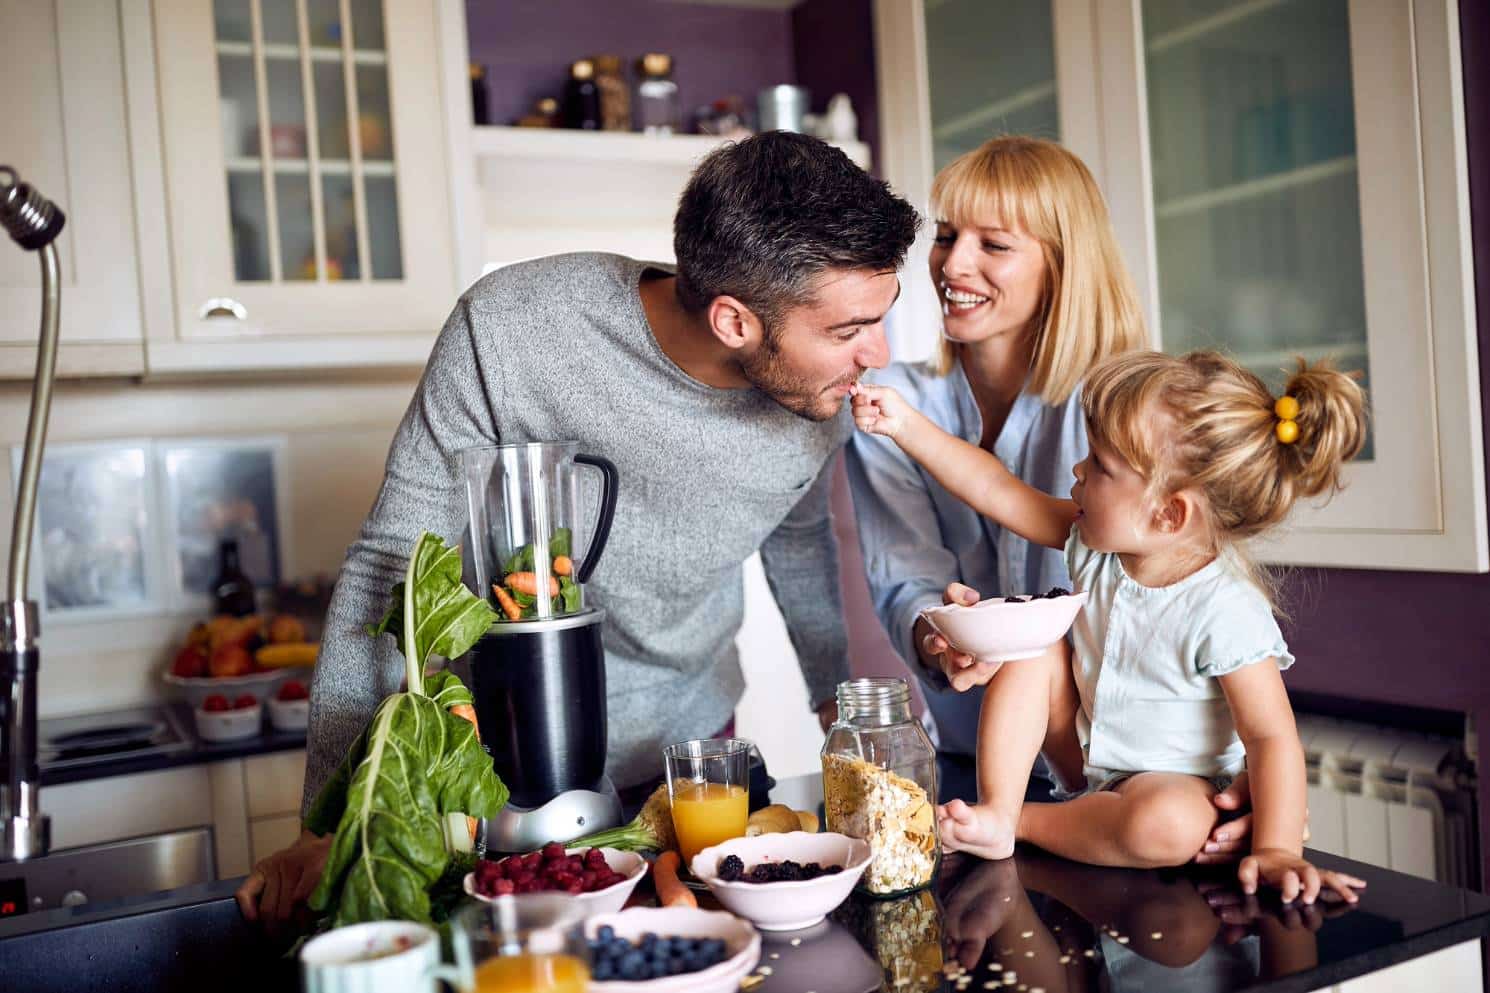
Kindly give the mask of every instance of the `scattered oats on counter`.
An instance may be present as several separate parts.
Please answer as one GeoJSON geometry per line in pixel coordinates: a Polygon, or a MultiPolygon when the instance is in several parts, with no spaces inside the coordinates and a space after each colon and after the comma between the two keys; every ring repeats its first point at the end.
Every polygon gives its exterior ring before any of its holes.
{"type": "Polygon", "coordinates": [[[936,863],[937,843],[933,808],[925,790],[909,779],[852,756],[827,754],[823,758],[825,806],[829,830],[867,841],[874,856],[863,878],[865,887],[872,893],[888,894],[923,886],[930,882],[936,863]]]}

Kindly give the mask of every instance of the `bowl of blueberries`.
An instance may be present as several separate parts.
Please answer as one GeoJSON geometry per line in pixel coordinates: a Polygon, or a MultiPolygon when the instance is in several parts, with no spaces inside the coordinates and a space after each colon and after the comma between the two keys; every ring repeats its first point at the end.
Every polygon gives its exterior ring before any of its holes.
{"type": "Polygon", "coordinates": [[[724,907],[767,931],[799,930],[814,925],[845,900],[871,861],[872,851],[866,842],[836,833],[789,832],[732,839],[699,852],[689,866],[694,876],[704,883],[724,907]]]}
{"type": "Polygon", "coordinates": [[[634,908],[618,913],[596,915],[584,923],[591,956],[591,980],[586,989],[591,993],[669,993],[686,990],[690,993],[736,993],[741,980],[754,969],[760,957],[761,937],[749,923],[729,913],[684,907],[634,908]]]}
{"type": "Polygon", "coordinates": [[[1044,594],[995,596],[971,605],[950,604],[924,609],[920,614],[954,649],[972,655],[979,663],[996,663],[1036,657],[1066,634],[1089,595],[1085,592],[1072,593],[1062,588],[1055,588],[1044,594]]]}

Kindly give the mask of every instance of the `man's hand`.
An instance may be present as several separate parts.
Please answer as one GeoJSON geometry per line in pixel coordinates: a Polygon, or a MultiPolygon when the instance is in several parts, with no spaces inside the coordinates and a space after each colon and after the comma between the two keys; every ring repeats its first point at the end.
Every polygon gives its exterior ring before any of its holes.
{"type": "Polygon", "coordinates": [[[261,921],[267,930],[274,931],[289,921],[296,908],[302,906],[316,887],[324,870],[333,838],[331,834],[321,837],[306,830],[291,846],[260,861],[234,895],[241,912],[248,921],[261,921]]]}
{"type": "Polygon", "coordinates": [[[817,706],[816,711],[821,728],[825,734],[831,726],[838,718],[838,707],[836,699],[825,702],[817,706]]]}
{"type": "MultiPolygon", "coordinates": [[[[988,683],[1001,667],[1002,663],[979,663],[970,654],[957,651],[923,619],[918,618],[913,628],[913,637],[922,663],[928,667],[941,670],[954,690],[961,692],[988,683]]],[[[971,606],[980,600],[978,592],[963,584],[954,582],[947,587],[943,594],[944,603],[971,606]]]]}
{"type": "MultiPolygon", "coordinates": [[[[1194,861],[1199,864],[1231,863],[1240,859],[1250,851],[1252,816],[1250,809],[1250,782],[1248,772],[1243,770],[1227,789],[1216,794],[1212,799],[1217,809],[1225,813],[1245,811],[1238,816],[1218,824],[1194,861]]],[[[1308,842],[1310,837],[1306,811],[1303,841],[1308,842]]]]}

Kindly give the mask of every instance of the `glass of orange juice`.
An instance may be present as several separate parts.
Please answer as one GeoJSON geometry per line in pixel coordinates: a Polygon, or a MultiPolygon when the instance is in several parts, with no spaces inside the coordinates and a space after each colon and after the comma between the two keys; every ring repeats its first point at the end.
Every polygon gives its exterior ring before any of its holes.
{"type": "Polygon", "coordinates": [[[663,748],[674,829],[677,835],[683,864],[689,866],[694,856],[703,849],[745,834],[748,817],[748,779],[751,742],[737,738],[688,740],[663,748]]]}
{"type": "Polygon", "coordinates": [[[452,942],[460,993],[585,993],[589,976],[589,954],[582,930],[583,909],[567,894],[537,893],[505,896],[464,907],[452,917],[452,942]]]}

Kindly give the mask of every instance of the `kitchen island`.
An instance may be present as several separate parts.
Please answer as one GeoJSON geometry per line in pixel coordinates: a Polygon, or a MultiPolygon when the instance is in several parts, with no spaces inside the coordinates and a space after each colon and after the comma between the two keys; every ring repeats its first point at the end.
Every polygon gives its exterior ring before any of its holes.
{"type": "MultiPolygon", "coordinates": [[[[1346,993],[1393,989],[1480,990],[1481,942],[1490,932],[1490,897],[1317,853],[1320,864],[1354,873],[1369,882],[1358,906],[1299,910],[1240,897],[1229,872],[1115,870],[1080,865],[1022,848],[1015,858],[996,863],[945,858],[934,890],[891,902],[853,898],[822,923],[801,933],[763,934],[762,960],[749,988],[756,993],[845,993],[978,990],[1056,990],[1297,991],[1340,989],[1346,993]]],[[[0,991],[179,991],[294,989],[295,965],[239,918],[231,895],[236,883],[227,881],[110,905],[81,907],[0,920],[0,991]]],[[[771,800],[809,809],[822,802],[819,776],[779,782],[771,800]]],[[[942,796],[966,795],[972,787],[968,768],[944,761],[942,796]]]]}

